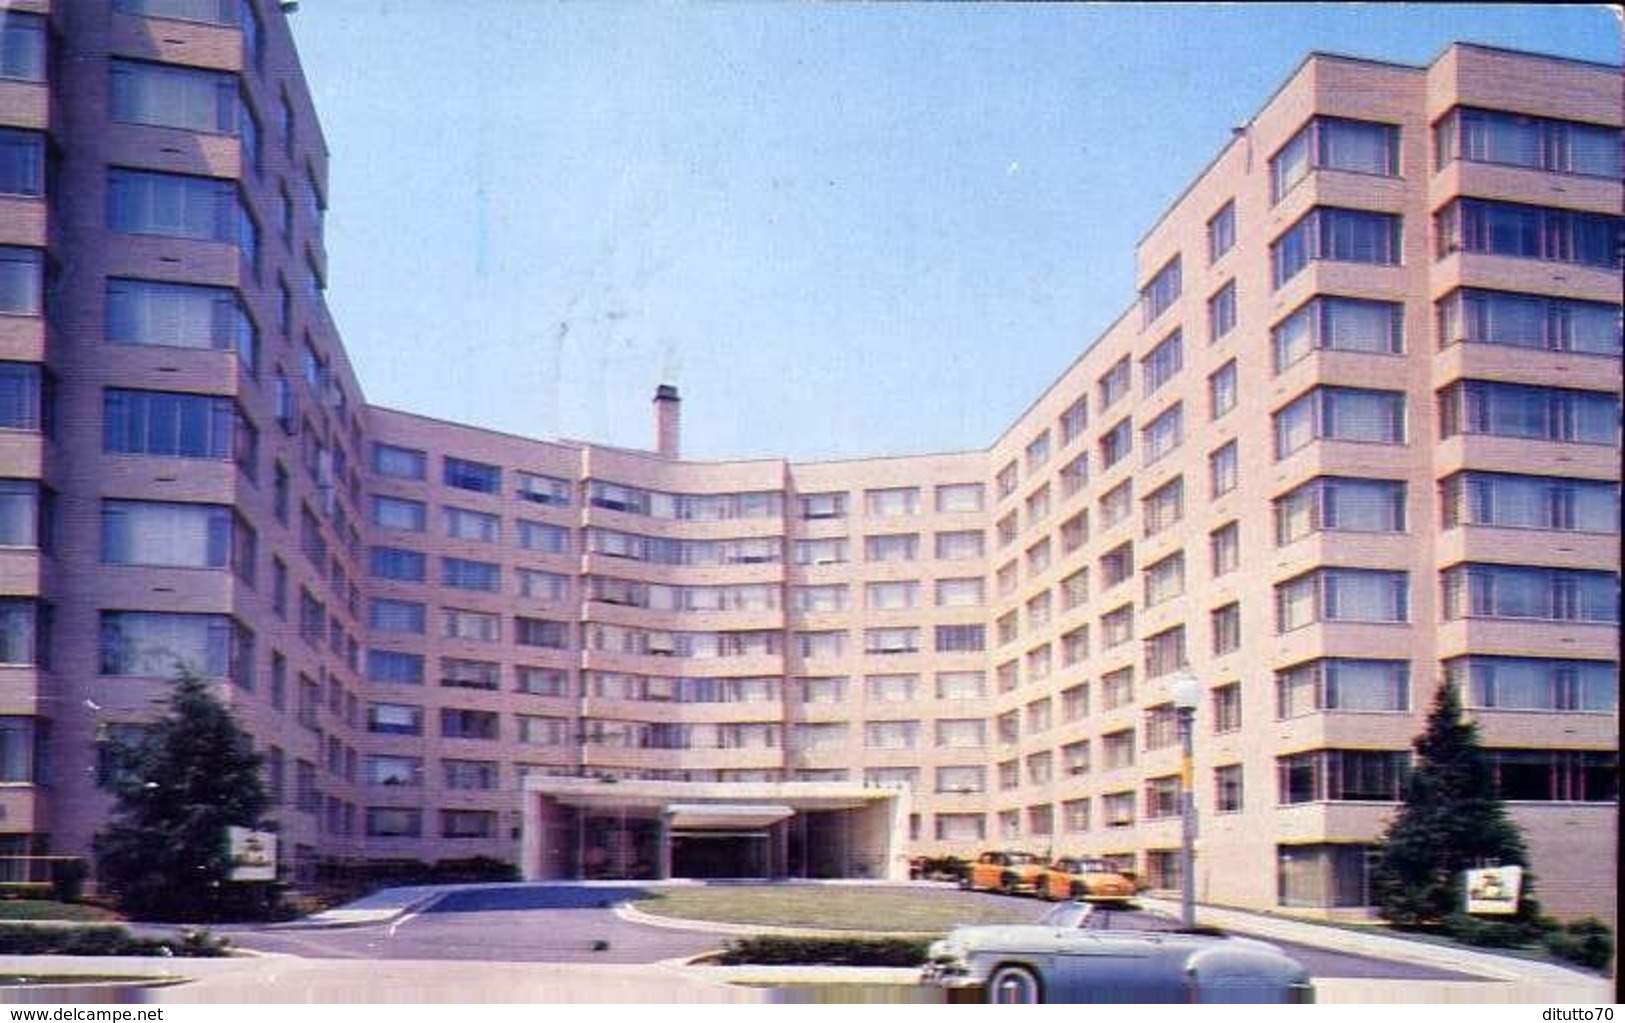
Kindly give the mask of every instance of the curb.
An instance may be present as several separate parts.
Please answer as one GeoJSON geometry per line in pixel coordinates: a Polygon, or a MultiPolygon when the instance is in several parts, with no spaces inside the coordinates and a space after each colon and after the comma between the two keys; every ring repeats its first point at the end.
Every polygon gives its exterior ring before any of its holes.
{"type": "Polygon", "coordinates": [[[939,931],[920,932],[872,931],[865,930],[804,928],[769,925],[731,923],[659,916],[642,911],[629,902],[620,902],[613,907],[614,914],[623,921],[667,929],[740,936],[765,935],[817,938],[894,938],[919,939],[939,936],[939,931]]]}

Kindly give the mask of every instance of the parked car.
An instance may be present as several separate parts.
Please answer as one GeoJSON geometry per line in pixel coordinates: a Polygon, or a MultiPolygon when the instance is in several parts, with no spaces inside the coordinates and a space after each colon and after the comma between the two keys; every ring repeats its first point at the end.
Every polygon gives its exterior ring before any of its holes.
{"type": "Polygon", "coordinates": [[[1043,861],[1034,855],[1026,852],[1005,850],[983,852],[965,874],[964,887],[974,890],[997,891],[1006,894],[1037,894],[1043,882],[1045,869],[1043,861]]]}
{"type": "Polygon", "coordinates": [[[1306,969],[1271,944],[1212,932],[1093,929],[1086,925],[1094,908],[1089,902],[1073,901],[1055,906],[1035,924],[959,927],[931,946],[922,982],[950,990],[956,1001],[973,999],[996,1003],[1313,1003],[1314,990],[1306,969]]]}
{"type": "Polygon", "coordinates": [[[1052,900],[1082,899],[1091,902],[1120,904],[1130,901],[1137,892],[1134,881],[1123,875],[1106,860],[1092,857],[1063,857],[1055,860],[1046,870],[1040,896],[1052,900]]]}

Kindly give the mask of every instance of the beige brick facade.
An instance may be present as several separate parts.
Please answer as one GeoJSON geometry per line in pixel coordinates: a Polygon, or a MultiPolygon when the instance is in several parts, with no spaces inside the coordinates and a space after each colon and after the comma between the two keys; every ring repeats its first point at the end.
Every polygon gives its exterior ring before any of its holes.
{"type": "Polygon", "coordinates": [[[658,453],[522,438],[367,405],[323,304],[326,149],[278,6],[247,0],[229,24],[173,16],[199,4],[7,4],[6,31],[42,34],[49,59],[0,77],[0,131],[39,144],[46,194],[0,194],[0,256],[38,261],[36,296],[0,312],[0,357],[14,396],[0,435],[6,507],[0,577],[6,620],[0,825],[7,854],[85,851],[107,807],[94,783],[100,743],[148,717],[177,658],[213,673],[267,759],[291,871],[306,877],[319,859],[520,857],[520,787],[529,775],[723,783],[908,783],[908,849],[917,855],[970,854],[994,845],[1119,857],[1163,888],[1177,885],[1177,742],[1168,683],[1189,669],[1207,690],[1196,716],[1197,892],[1212,902],[1330,912],[1362,905],[1366,849],[1393,811],[1404,756],[1441,678],[1458,680],[1530,841],[1545,903],[1559,915],[1611,911],[1616,868],[1620,71],[1461,44],[1421,68],[1311,55],[1151,229],[1135,255],[1145,293],[987,450],[821,463],[681,461],[675,401],[659,401],[658,453]]]}

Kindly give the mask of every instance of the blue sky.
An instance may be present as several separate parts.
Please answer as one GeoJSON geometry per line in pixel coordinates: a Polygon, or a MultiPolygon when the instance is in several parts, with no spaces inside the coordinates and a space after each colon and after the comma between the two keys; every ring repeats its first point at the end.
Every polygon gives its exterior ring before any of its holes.
{"type": "Polygon", "coordinates": [[[290,17],[330,150],[329,304],[370,402],[538,438],[571,437],[641,448],[651,443],[649,400],[657,383],[677,383],[684,397],[684,456],[706,460],[777,455],[803,460],[986,447],[1132,300],[1135,242],[1312,49],[1420,65],[1457,39],[1617,64],[1622,47],[1618,17],[1606,6],[1333,5],[1047,5],[308,0],[290,17]]]}

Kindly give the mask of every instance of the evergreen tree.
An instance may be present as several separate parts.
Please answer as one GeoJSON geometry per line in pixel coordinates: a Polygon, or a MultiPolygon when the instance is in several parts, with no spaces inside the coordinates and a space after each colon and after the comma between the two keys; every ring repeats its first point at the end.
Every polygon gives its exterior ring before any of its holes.
{"type": "MultiPolygon", "coordinates": [[[[1463,719],[1456,687],[1446,683],[1439,688],[1424,731],[1413,743],[1418,757],[1408,780],[1404,804],[1383,837],[1380,858],[1372,873],[1372,893],[1384,919],[1406,926],[1439,924],[1464,908],[1462,871],[1488,865],[1527,865],[1528,859],[1522,837],[1495,793],[1490,763],[1479,743],[1476,724],[1463,719]]],[[[1539,909],[1531,898],[1520,899],[1519,919],[1531,918],[1539,909]]],[[[1524,895],[1530,892],[1530,875],[1525,871],[1524,895]]]]}
{"type": "Polygon", "coordinates": [[[104,783],[116,799],[109,826],[94,839],[99,877],[124,911],[139,919],[212,920],[243,913],[254,902],[264,903],[266,887],[252,888],[228,880],[231,867],[226,828],[231,825],[262,829],[269,799],[260,776],[261,760],[227,709],[198,675],[182,670],[169,700],[167,713],[136,741],[111,750],[114,769],[104,783]]]}

